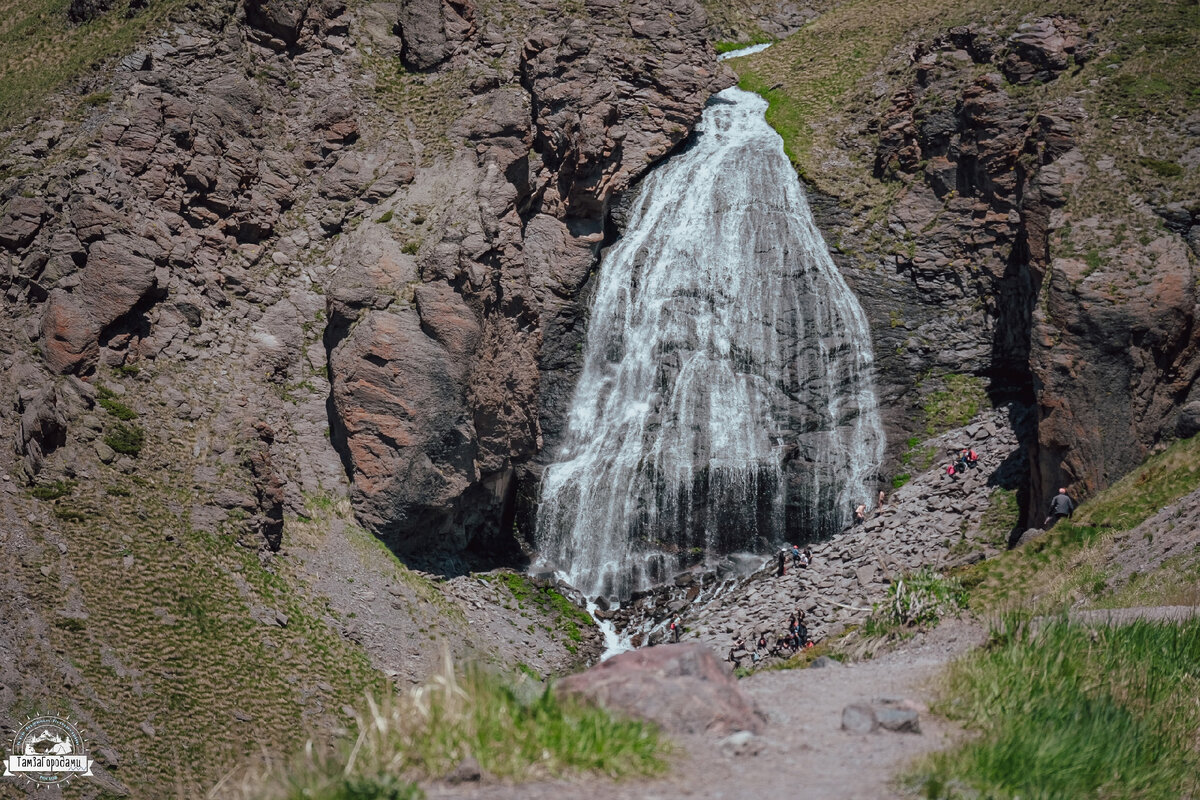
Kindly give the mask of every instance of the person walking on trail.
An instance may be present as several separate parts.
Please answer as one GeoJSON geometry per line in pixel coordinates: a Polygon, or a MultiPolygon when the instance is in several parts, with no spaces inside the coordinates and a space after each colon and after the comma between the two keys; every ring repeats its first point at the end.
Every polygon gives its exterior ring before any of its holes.
{"type": "Polygon", "coordinates": [[[1060,488],[1057,495],[1052,498],[1049,505],[1048,514],[1049,514],[1044,523],[1044,528],[1048,530],[1053,527],[1060,519],[1071,517],[1076,505],[1067,493],[1066,488],[1060,488]]]}
{"type": "Polygon", "coordinates": [[[669,628],[671,640],[674,643],[678,643],[680,639],[682,627],[680,618],[677,616],[672,619],[669,628]]]}

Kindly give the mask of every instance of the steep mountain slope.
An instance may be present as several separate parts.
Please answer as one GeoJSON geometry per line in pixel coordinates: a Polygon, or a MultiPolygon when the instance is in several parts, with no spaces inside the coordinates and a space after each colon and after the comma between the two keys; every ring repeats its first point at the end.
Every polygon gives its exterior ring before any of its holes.
{"type": "MultiPolygon", "coordinates": [[[[823,226],[844,271],[869,310],[892,431],[923,434],[920,407],[964,373],[985,381],[992,397],[1035,403],[1039,419],[1029,443],[1031,470],[1026,505],[1037,509],[1062,484],[1086,496],[1105,486],[1177,434],[1181,409],[1197,400],[1196,284],[1198,115],[1197,8],[1189,3],[988,4],[975,2],[877,3],[866,1],[840,4],[787,41],[737,64],[745,86],[761,90],[773,104],[769,117],[785,136],[797,167],[825,201],[823,226]]],[[[903,434],[891,439],[896,458],[904,452],[903,434]]]]}
{"type": "Polygon", "coordinates": [[[574,300],[601,244],[608,200],[683,138],[711,90],[726,85],[704,40],[705,16],[693,3],[499,4],[254,2],[194,5],[93,7],[96,19],[73,28],[62,2],[12,9],[5,120],[19,120],[33,98],[45,109],[4,133],[0,253],[5,304],[0,320],[2,425],[13,446],[4,456],[3,619],[17,621],[0,638],[0,723],[10,729],[29,712],[54,710],[85,721],[105,777],[70,792],[197,795],[248,754],[291,752],[309,736],[325,740],[345,724],[348,706],[387,675],[404,682],[427,675],[441,650],[549,675],[594,654],[595,634],[551,592],[522,580],[464,577],[464,561],[439,555],[511,540],[516,468],[539,447],[539,391],[551,398],[563,336],[542,350],[543,328],[572,328],[580,310],[574,300]],[[436,584],[396,561],[360,524],[371,528],[454,580],[436,584]],[[26,45],[39,21],[46,22],[45,51],[26,45]],[[73,54],[40,77],[28,65],[49,65],[57,51],[73,54]],[[117,56],[91,72],[75,48],[94,58],[117,56]]]}

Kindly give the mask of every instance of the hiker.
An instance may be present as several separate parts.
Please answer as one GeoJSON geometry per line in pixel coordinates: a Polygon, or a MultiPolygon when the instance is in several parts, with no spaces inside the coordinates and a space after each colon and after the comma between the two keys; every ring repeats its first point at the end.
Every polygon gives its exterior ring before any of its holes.
{"type": "Polygon", "coordinates": [[[756,644],[756,651],[764,651],[769,649],[767,640],[766,631],[760,631],[760,635],[756,644]]]}
{"type": "Polygon", "coordinates": [[[866,517],[866,508],[865,504],[860,504],[854,509],[855,521],[856,524],[860,524],[864,522],[866,517]]]}
{"type": "Polygon", "coordinates": [[[971,448],[968,448],[966,452],[967,452],[967,465],[972,468],[977,465],[978,457],[977,453],[971,448]]]}
{"type": "Polygon", "coordinates": [[[735,638],[733,645],[730,650],[729,655],[729,661],[738,667],[741,656],[736,655],[740,649],[744,655],[746,651],[744,638],[739,636],[735,638]]]}
{"type": "Polygon", "coordinates": [[[1048,511],[1049,515],[1044,522],[1043,526],[1045,530],[1049,530],[1062,518],[1070,518],[1077,504],[1068,496],[1066,488],[1060,488],[1057,495],[1054,496],[1050,502],[1048,511]]]}
{"type": "Polygon", "coordinates": [[[786,550],[780,550],[778,557],[778,568],[777,577],[783,577],[786,573],[786,550]]]}
{"type": "Polygon", "coordinates": [[[952,462],[946,466],[946,474],[949,479],[953,482],[957,482],[957,473],[954,462],[952,462]]]}
{"type": "Polygon", "coordinates": [[[807,647],[810,643],[807,626],[803,623],[803,615],[798,619],[796,636],[798,647],[807,647]]]}
{"type": "Polygon", "coordinates": [[[881,489],[879,492],[877,505],[881,508],[886,504],[886,495],[885,491],[881,489]]]}
{"type": "Polygon", "coordinates": [[[802,561],[803,555],[798,546],[793,544],[791,547],[792,566],[795,567],[802,566],[802,561]]]}
{"type": "Polygon", "coordinates": [[[670,636],[672,642],[677,643],[680,641],[681,630],[682,628],[680,617],[676,616],[672,620],[669,627],[670,636]]]}
{"type": "Polygon", "coordinates": [[[804,566],[806,567],[810,566],[813,562],[813,556],[812,552],[810,548],[806,546],[803,551],[804,561],[804,566]]]}
{"type": "Polygon", "coordinates": [[[811,562],[811,555],[807,548],[802,551],[796,548],[793,554],[793,563],[800,567],[807,568],[811,562]]]}

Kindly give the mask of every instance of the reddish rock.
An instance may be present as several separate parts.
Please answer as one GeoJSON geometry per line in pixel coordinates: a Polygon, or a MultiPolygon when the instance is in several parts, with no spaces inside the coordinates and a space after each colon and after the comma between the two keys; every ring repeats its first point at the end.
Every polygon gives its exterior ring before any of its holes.
{"type": "Polygon", "coordinates": [[[97,338],[99,331],[78,295],[59,289],[55,289],[50,292],[45,315],[40,328],[44,355],[49,367],[57,373],[84,372],[94,366],[98,352],[97,338]]]}
{"type": "Polygon", "coordinates": [[[118,236],[93,243],[89,249],[87,263],[82,273],[80,290],[83,294],[83,302],[97,329],[101,330],[129,312],[156,287],[155,264],[136,252],[143,245],[136,238],[125,236],[118,236]]]}
{"type": "Polygon", "coordinates": [[[1046,17],[1020,26],[1017,31],[1008,41],[1009,52],[1001,65],[1005,75],[1012,83],[1023,84],[1035,81],[1049,81],[1068,68],[1085,43],[1080,27],[1074,21],[1060,17],[1046,17]]]}
{"type": "Polygon", "coordinates": [[[670,733],[709,733],[722,736],[738,731],[761,732],[766,719],[746,694],[741,691],[735,678],[709,648],[699,644],[673,644],[641,649],[617,655],[584,672],[569,676],[555,684],[555,691],[561,695],[574,695],[589,699],[604,708],[655,722],[670,733]]]}

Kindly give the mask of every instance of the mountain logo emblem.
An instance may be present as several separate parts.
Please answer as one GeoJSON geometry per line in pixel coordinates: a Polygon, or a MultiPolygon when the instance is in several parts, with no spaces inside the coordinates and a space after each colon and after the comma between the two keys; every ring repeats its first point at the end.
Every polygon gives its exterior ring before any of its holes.
{"type": "Polygon", "coordinates": [[[38,785],[51,785],[64,783],[77,775],[92,776],[91,768],[94,762],[89,756],[81,730],[67,718],[52,716],[37,716],[30,719],[17,730],[8,754],[3,763],[5,777],[22,777],[38,785]]]}

